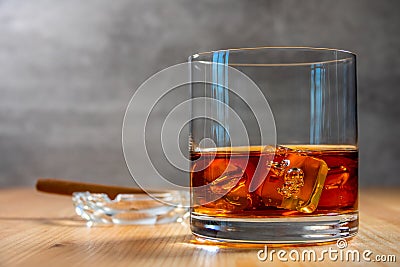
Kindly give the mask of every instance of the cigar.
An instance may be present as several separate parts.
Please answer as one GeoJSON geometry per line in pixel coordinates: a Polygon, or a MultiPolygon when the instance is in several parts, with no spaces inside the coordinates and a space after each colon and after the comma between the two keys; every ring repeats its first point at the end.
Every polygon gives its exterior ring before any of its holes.
{"type": "MultiPolygon", "coordinates": [[[[37,190],[43,192],[64,195],[71,195],[75,192],[85,192],[87,191],[91,193],[104,193],[108,195],[112,200],[119,194],[146,194],[146,192],[139,188],[133,188],[117,186],[106,185],[90,183],[86,183],[71,181],[57,179],[45,178],[41,178],[37,180],[36,187],[37,190]]],[[[157,191],[153,191],[151,192],[157,193],[157,191]]]]}

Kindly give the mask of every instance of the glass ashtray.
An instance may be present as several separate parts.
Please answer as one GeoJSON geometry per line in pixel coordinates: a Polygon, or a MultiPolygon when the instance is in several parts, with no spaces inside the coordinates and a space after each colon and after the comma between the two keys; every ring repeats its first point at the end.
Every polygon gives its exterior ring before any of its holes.
{"type": "Polygon", "coordinates": [[[181,222],[189,216],[188,210],[189,202],[189,196],[188,192],[180,191],[168,191],[160,193],[155,193],[151,195],[143,194],[118,194],[115,199],[111,200],[107,194],[103,193],[77,192],[73,193],[72,200],[77,214],[87,221],[87,226],[92,226],[96,224],[109,225],[115,224],[120,225],[149,225],[170,223],[177,222],[181,222]]]}

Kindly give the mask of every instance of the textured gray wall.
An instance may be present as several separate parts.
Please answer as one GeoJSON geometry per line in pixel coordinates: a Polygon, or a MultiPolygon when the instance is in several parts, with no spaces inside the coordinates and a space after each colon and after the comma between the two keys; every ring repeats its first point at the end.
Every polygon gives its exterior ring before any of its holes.
{"type": "Polygon", "coordinates": [[[1,0],[0,6],[0,186],[32,185],[38,176],[54,177],[128,185],[132,185],[121,151],[121,125],[125,108],[135,89],[149,76],[167,66],[186,61],[187,56],[196,52],[235,47],[270,46],[309,46],[341,48],[357,52],[358,58],[359,105],[361,160],[360,180],[363,185],[400,185],[398,170],[400,155],[399,135],[400,59],[400,0],[352,0],[310,0],[242,1],[126,0],[111,1],[107,0],[43,0],[29,1],[1,0]]]}

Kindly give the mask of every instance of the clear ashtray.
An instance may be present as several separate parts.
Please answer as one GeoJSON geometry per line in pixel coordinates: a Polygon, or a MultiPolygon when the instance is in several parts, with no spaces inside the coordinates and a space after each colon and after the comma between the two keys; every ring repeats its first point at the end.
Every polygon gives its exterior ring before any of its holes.
{"type": "Polygon", "coordinates": [[[118,194],[114,200],[110,199],[107,194],[101,193],[79,192],[73,193],[72,199],[77,214],[87,221],[87,226],[92,226],[96,224],[123,225],[149,225],[170,223],[177,222],[181,222],[189,216],[188,210],[189,202],[189,193],[184,191],[165,191],[167,192],[155,193],[150,195],[144,194],[118,194]]]}

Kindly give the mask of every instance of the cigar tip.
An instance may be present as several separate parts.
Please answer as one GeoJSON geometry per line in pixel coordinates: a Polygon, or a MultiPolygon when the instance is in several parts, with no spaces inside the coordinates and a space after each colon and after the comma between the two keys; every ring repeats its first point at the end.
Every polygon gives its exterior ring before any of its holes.
{"type": "Polygon", "coordinates": [[[36,182],[35,187],[36,189],[40,191],[50,183],[55,180],[57,179],[47,178],[45,178],[39,177],[36,182]]]}

